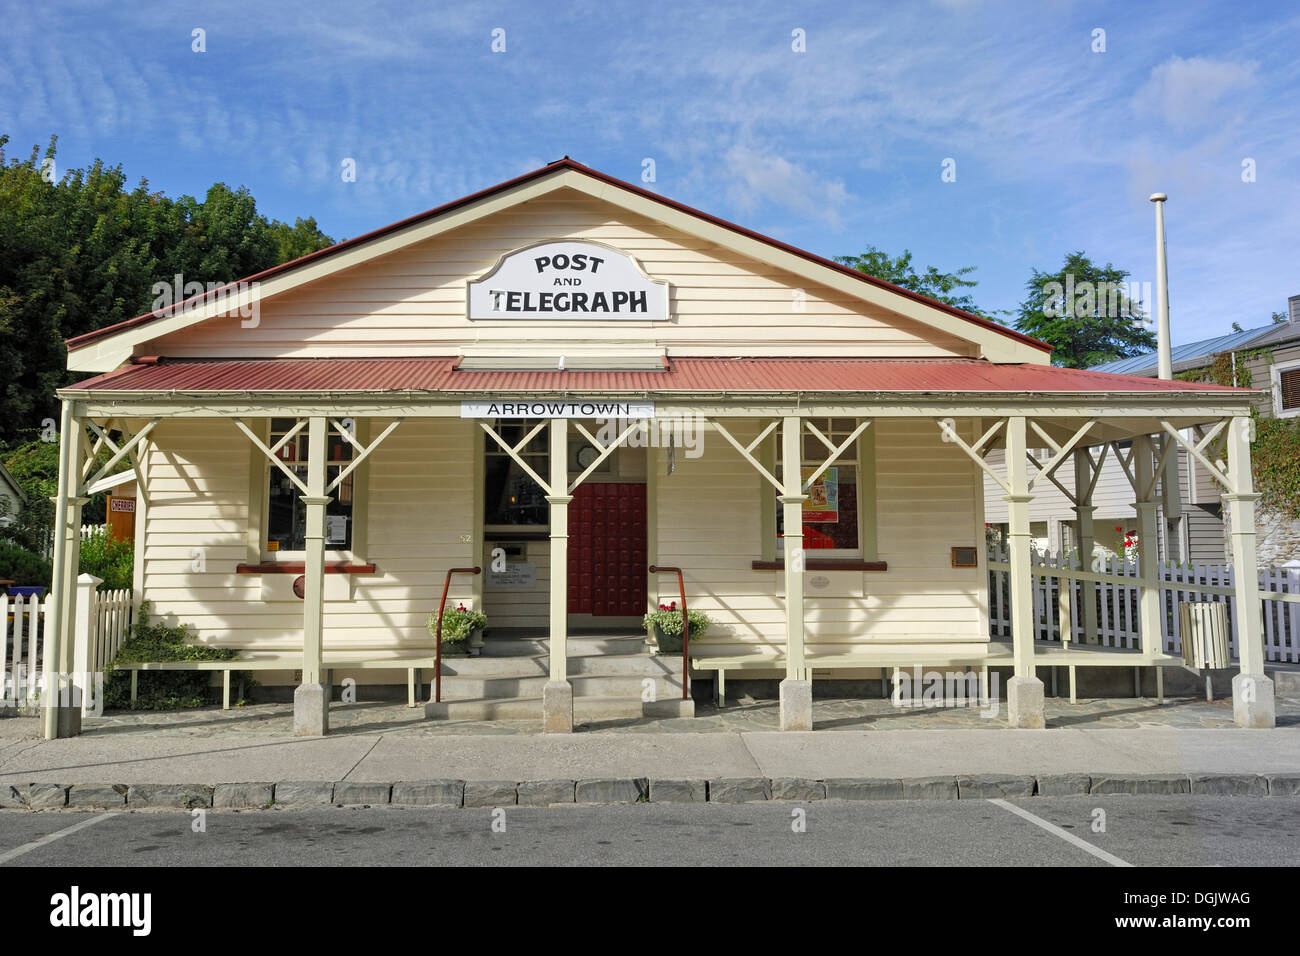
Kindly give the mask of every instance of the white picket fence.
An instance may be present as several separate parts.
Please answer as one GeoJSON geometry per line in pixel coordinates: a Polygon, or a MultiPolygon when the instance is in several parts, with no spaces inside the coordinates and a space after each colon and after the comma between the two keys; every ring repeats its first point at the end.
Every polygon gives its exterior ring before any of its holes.
{"type": "Polygon", "coordinates": [[[3,594],[0,598],[0,607],[5,623],[4,641],[0,643],[0,673],[3,677],[3,706],[16,706],[21,710],[34,709],[39,692],[39,681],[34,677],[40,673],[43,659],[42,646],[44,616],[49,599],[33,595],[13,597],[3,594]]]}
{"type": "MultiPolygon", "coordinates": [[[[0,593],[0,617],[4,622],[4,639],[0,644],[0,673],[3,677],[3,706],[16,706],[24,712],[34,711],[38,704],[46,658],[44,652],[45,621],[49,606],[49,597],[39,598],[34,595],[13,597],[0,593]]],[[[134,610],[133,596],[130,589],[95,591],[96,579],[84,574],[78,581],[73,621],[75,672],[101,674],[115,656],[130,631],[134,610]]]]}
{"type": "MultiPolygon", "coordinates": [[[[1197,564],[1190,567],[1161,569],[1162,595],[1164,609],[1161,647],[1170,654],[1181,655],[1181,627],[1178,606],[1181,602],[1226,602],[1231,622],[1230,652],[1236,658],[1236,606],[1232,595],[1197,590],[1201,588],[1232,588],[1235,576],[1230,565],[1197,564]]],[[[1095,583],[1098,637],[1103,646],[1135,649],[1139,647],[1139,585],[1116,580],[1095,583]]],[[[1033,578],[1032,589],[1037,641],[1060,641],[1060,590],[1064,578],[1051,575],[1050,568],[1078,569],[1072,557],[1034,554],[1030,564],[1045,571],[1033,578]]],[[[1266,660],[1278,662],[1300,662],[1300,603],[1267,599],[1262,602],[1266,660]]],[[[1011,635],[1009,571],[990,570],[990,635],[1005,639],[1011,635]]],[[[1265,593],[1300,594],[1300,569],[1270,568],[1259,571],[1259,589],[1265,593]]],[[[1071,640],[1084,641],[1083,581],[1069,581],[1071,640]]],[[[1088,569],[1104,575],[1137,578],[1137,563],[1116,556],[1101,559],[1088,569]]],[[[1007,554],[990,554],[990,561],[1007,562],[1007,554]]]]}

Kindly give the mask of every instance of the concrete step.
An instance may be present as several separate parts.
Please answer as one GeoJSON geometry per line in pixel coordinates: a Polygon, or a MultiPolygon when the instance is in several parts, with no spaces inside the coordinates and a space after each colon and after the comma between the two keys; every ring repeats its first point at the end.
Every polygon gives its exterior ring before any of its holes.
{"type": "MultiPolygon", "coordinates": [[[[644,654],[648,649],[644,635],[639,632],[635,634],[595,635],[578,633],[569,635],[567,641],[567,652],[570,657],[602,655],[644,654]]],[[[549,654],[549,639],[545,636],[518,637],[489,635],[484,640],[480,655],[485,657],[534,656],[549,654]]]]}
{"type": "MultiPolygon", "coordinates": [[[[668,676],[681,674],[681,657],[663,657],[648,655],[618,654],[610,656],[594,656],[568,657],[568,676],[597,675],[622,676],[668,676]]],[[[520,678],[549,675],[549,657],[543,654],[528,657],[514,656],[443,657],[442,670],[444,680],[449,676],[483,678],[520,678]]]]}
{"type": "MultiPolygon", "coordinates": [[[[694,702],[677,697],[647,703],[636,697],[574,698],[575,722],[599,720],[642,718],[694,717],[694,702]]],[[[460,720],[542,720],[542,703],[540,697],[517,697],[513,698],[448,701],[425,703],[425,716],[431,719],[460,720]]]]}
{"type": "MultiPolygon", "coordinates": [[[[515,678],[448,677],[445,672],[442,681],[442,695],[444,700],[489,699],[503,699],[519,697],[534,697],[540,701],[543,687],[549,679],[546,675],[515,678]]],[[[681,679],[661,676],[615,675],[569,677],[576,698],[596,698],[641,697],[646,679],[653,681],[656,698],[662,699],[681,696],[681,679]]]]}

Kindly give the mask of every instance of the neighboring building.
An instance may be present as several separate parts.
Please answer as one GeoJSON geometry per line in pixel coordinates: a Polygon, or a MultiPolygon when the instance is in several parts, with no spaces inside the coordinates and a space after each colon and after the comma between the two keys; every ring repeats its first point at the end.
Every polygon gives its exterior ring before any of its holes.
{"type": "MultiPolygon", "coordinates": [[[[614,648],[645,650],[641,614],[678,597],[677,568],[690,604],[715,622],[690,642],[698,677],[720,658],[745,656],[748,676],[782,678],[782,727],[811,727],[811,678],[869,676],[928,661],[1014,668],[1008,706],[1014,726],[1044,726],[1032,628],[1028,538],[1018,534],[1013,550],[1014,644],[991,643],[981,473],[986,449],[1064,446],[1082,435],[1147,447],[1151,428],[1247,424],[1250,393],[1220,386],[1053,368],[1043,343],[566,160],[263,273],[227,291],[69,340],[69,367],[92,376],[62,391],[66,507],[77,525],[81,497],[120,476],[80,478],[85,428],[113,428],[137,472],[136,596],[207,643],[284,663],[258,675],[263,684],[294,684],[297,732],[325,732],[330,675],[401,682],[404,667],[433,653],[427,626],[451,569],[483,568],[451,578],[451,601],[487,612],[492,641],[518,638],[524,670],[482,669],[466,699],[429,704],[429,716],[541,716],[548,730],[570,730],[585,706],[690,714],[678,658],[657,657],[657,699],[642,698],[646,678],[620,669],[614,648]]],[[[1070,651],[1073,666],[1176,666],[1157,640],[1138,650],[1091,645],[1070,651]]],[[[50,657],[67,659],[65,593],[75,577],[74,541],[56,559],[50,657]]],[[[1263,679],[1263,637],[1247,631],[1242,669],[1263,679]]],[[[1025,501],[1029,482],[1019,454],[1001,480],[1025,501]]],[[[46,735],[75,732],[73,717],[50,707],[46,735]]],[[[1237,476],[1250,446],[1232,443],[1237,476]]],[[[1244,696],[1239,720],[1259,722],[1244,696]]]]}
{"type": "MultiPolygon", "coordinates": [[[[1239,381],[1233,384],[1261,390],[1254,403],[1260,414],[1282,417],[1300,416],[1300,295],[1289,298],[1286,321],[1174,347],[1171,351],[1174,375],[1195,377],[1197,370],[1208,370],[1219,356],[1226,356],[1239,381]]],[[[1225,563],[1230,553],[1219,486],[1187,452],[1178,451],[1179,502],[1161,508],[1160,555],[1173,559],[1201,563],[1225,563]]],[[[1094,493],[1096,543],[1104,552],[1119,553],[1126,534],[1135,527],[1132,487],[1113,456],[1109,454],[1094,493]]],[[[1070,525],[1073,520],[1072,504],[1059,489],[1048,485],[1030,504],[1036,547],[1052,554],[1075,547],[1070,525]]],[[[1300,558],[1300,532],[1277,528],[1262,515],[1259,555],[1261,566],[1279,565],[1300,558]]],[[[1093,371],[1155,378],[1157,371],[1157,354],[1152,352],[1099,365],[1093,371]]],[[[1006,523],[1006,505],[996,484],[986,479],[986,516],[995,527],[1006,523]]],[[[1074,492],[1072,473],[1058,476],[1068,491],[1074,492]]]]}
{"type": "Polygon", "coordinates": [[[7,527],[13,524],[17,516],[28,503],[28,497],[18,483],[2,464],[0,464],[0,527],[7,527]]]}

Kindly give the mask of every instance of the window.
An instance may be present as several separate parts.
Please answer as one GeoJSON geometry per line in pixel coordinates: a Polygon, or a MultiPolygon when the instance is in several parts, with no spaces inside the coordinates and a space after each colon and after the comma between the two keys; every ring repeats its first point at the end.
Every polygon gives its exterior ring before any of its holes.
{"type": "MultiPolygon", "coordinates": [[[[306,507],[301,500],[301,492],[280,469],[268,462],[267,542],[269,552],[305,551],[306,507]]],[[[326,509],[326,549],[332,551],[351,551],[353,536],[354,473],[346,478],[332,494],[332,499],[326,509]]],[[[308,439],[305,427],[278,451],[279,458],[305,483],[307,479],[308,439]]],[[[328,466],[325,474],[328,485],[353,458],[353,446],[332,429],[327,438],[328,466]]],[[[271,419],[270,446],[274,447],[296,424],[295,419],[271,419]]]]}
{"type": "MultiPolygon", "coordinates": [[[[549,523],[549,508],[544,491],[497,442],[489,437],[485,444],[485,496],[484,524],[487,529],[524,527],[545,528],[549,523]]],[[[549,469],[549,430],[544,428],[518,453],[539,476],[547,478],[549,469]]],[[[537,419],[494,421],[493,430],[512,447],[519,443],[538,423],[537,419]]]]}
{"type": "MultiPolygon", "coordinates": [[[[805,551],[833,552],[845,556],[862,556],[859,484],[858,444],[861,438],[848,448],[806,491],[809,496],[803,507],[803,542],[805,551]]],[[[830,456],[830,450],[814,435],[805,428],[802,444],[803,480],[807,479],[830,456]]],[[[837,448],[858,426],[852,418],[808,419],[837,448]]],[[[778,501],[776,505],[776,531],[778,539],[778,554],[783,533],[783,509],[778,501]]],[[[776,476],[783,480],[782,467],[777,464],[776,476]]]]}
{"type": "Polygon", "coordinates": [[[1275,412],[1278,417],[1290,417],[1300,415],[1300,362],[1276,365],[1273,368],[1275,412]]]}

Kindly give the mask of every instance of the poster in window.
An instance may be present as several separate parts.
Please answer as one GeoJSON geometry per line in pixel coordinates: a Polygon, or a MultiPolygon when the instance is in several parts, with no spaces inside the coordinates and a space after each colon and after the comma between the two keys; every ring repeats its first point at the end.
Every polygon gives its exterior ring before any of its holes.
{"type": "Polygon", "coordinates": [[[326,524],[326,543],[332,545],[341,545],[346,543],[347,537],[347,517],[342,515],[328,515],[325,520],[326,524]]]}
{"type": "MultiPolygon", "coordinates": [[[[808,500],[804,503],[802,515],[804,523],[837,523],[839,519],[839,487],[837,467],[830,467],[825,470],[812,485],[807,488],[808,500]]],[[[816,469],[809,467],[802,469],[802,475],[805,482],[810,478],[816,469]]]]}

